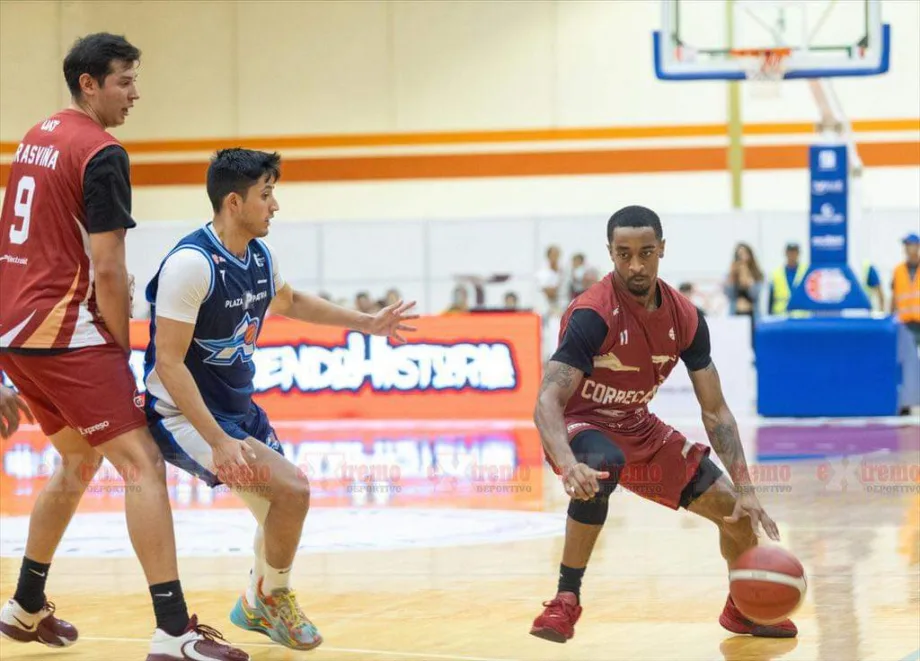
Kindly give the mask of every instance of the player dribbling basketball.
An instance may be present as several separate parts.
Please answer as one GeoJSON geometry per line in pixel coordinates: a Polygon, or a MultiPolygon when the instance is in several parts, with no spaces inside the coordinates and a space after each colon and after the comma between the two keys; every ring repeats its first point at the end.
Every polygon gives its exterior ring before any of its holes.
{"type": "MultiPolygon", "coordinates": [[[[561,476],[570,501],[557,596],[544,604],[546,610],[534,620],[530,634],[559,643],[574,637],[574,627],[582,613],[579,587],[593,548],[607,516],[609,496],[619,484],[644,497],[676,510],[682,507],[715,523],[719,529],[721,554],[729,564],[756,543],[760,524],[771,539],[779,539],[776,525],[764,511],[753,490],[736,423],[724,399],[718,374],[711,358],[707,323],[689,300],[658,278],[658,265],[666,250],[660,220],[652,210],[634,205],[614,213],[607,225],[608,248],[615,267],[614,271],[575,299],[562,318],[559,347],[547,366],[535,409],[535,419],[550,466],[561,476]],[[649,412],[647,406],[680,358],[688,369],[712,447],[730,472],[734,483],[708,458],[710,447],[692,442],[649,412]]],[[[764,627],[744,617],[728,597],[719,623],[733,633],[767,637],[794,637],[798,630],[790,620],[764,627]]]]}

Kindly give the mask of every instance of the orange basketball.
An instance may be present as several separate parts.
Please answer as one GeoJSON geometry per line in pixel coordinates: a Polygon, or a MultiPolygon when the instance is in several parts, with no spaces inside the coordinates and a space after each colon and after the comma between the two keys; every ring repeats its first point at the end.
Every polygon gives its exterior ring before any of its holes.
{"type": "Polygon", "coordinates": [[[738,609],[751,620],[760,624],[775,624],[789,617],[803,602],[807,589],[804,569],[796,557],[781,547],[775,546],[756,546],[744,552],[730,568],[729,575],[731,596],[738,609]]]}

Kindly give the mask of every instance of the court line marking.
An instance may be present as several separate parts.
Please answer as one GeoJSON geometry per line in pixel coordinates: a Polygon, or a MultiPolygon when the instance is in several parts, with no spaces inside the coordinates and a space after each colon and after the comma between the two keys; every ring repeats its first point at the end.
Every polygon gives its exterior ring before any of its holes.
{"type": "MultiPolygon", "coordinates": [[[[448,661],[519,661],[511,658],[479,657],[443,654],[364,649],[328,647],[324,645],[316,649],[333,652],[356,654],[371,654],[402,657],[433,659],[442,659],[448,661]]],[[[149,639],[123,637],[81,636],[80,640],[100,642],[150,643],[149,639]]],[[[283,648],[283,646],[271,643],[232,643],[237,647],[283,648]]]]}

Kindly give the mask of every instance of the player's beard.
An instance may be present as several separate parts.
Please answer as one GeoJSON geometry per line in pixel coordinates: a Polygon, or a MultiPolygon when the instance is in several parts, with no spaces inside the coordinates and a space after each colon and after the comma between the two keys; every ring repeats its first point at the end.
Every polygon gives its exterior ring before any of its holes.
{"type": "Polygon", "coordinates": [[[629,279],[627,282],[627,288],[630,293],[636,296],[647,296],[651,289],[652,281],[649,279],[641,280],[629,279]]]}

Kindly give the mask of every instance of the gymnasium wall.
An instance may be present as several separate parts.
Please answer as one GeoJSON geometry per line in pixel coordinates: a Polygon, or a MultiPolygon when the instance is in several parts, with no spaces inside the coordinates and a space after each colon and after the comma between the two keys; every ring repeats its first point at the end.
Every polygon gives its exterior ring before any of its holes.
{"type": "MultiPolygon", "coordinates": [[[[128,144],[134,166],[136,216],[141,220],[197,220],[209,214],[201,183],[208,153],[218,147],[238,143],[281,150],[287,161],[279,220],[414,219],[606,213],[625,202],[646,203],[666,213],[726,211],[730,205],[729,178],[725,170],[726,85],[722,83],[661,83],[652,74],[650,34],[660,21],[658,1],[562,2],[201,2],[3,1],[0,8],[0,164],[7,163],[23,130],[67,101],[59,61],[77,35],[101,29],[124,33],[143,50],[140,101],[117,135],[128,144]]],[[[866,207],[910,210],[920,206],[920,35],[920,5],[910,0],[885,0],[883,17],[893,24],[892,70],[887,76],[836,83],[845,110],[854,120],[869,168],[864,181],[866,207]]],[[[744,206],[748,209],[804,210],[808,202],[805,152],[816,110],[804,82],[784,83],[781,97],[762,99],[744,87],[747,163],[744,206]]]]}
{"type": "MultiPolygon", "coordinates": [[[[423,220],[286,223],[274,224],[269,238],[288,281],[302,290],[323,292],[351,303],[355,294],[363,290],[380,299],[390,287],[396,287],[407,298],[418,301],[420,312],[438,314],[449,306],[457,275],[508,274],[509,280],[485,287],[485,305],[501,308],[505,291],[517,292],[522,307],[541,309],[543,304],[535,274],[544,266],[546,245],[558,245],[563,251],[563,266],[568,267],[572,255],[581,251],[589,264],[605,272],[612,268],[604,240],[606,216],[567,214],[563,216],[423,220]]],[[[672,214],[663,218],[667,249],[660,274],[675,286],[682,281],[693,281],[711,314],[722,316],[727,310],[721,287],[729,268],[735,243],[742,240],[753,247],[765,272],[782,264],[786,241],[798,241],[808,253],[808,225],[797,212],[746,212],[711,214],[672,214]]],[[[864,259],[872,260],[888,292],[893,268],[903,257],[899,239],[917,226],[917,210],[871,210],[864,221],[872,232],[854,233],[850,262],[858,269],[864,259]]],[[[128,262],[139,283],[148,283],[166,254],[180,238],[201,224],[191,221],[141,223],[127,241],[128,262]]],[[[135,314],[145,314],[146,308],[139,295],[135,314]]]]}

